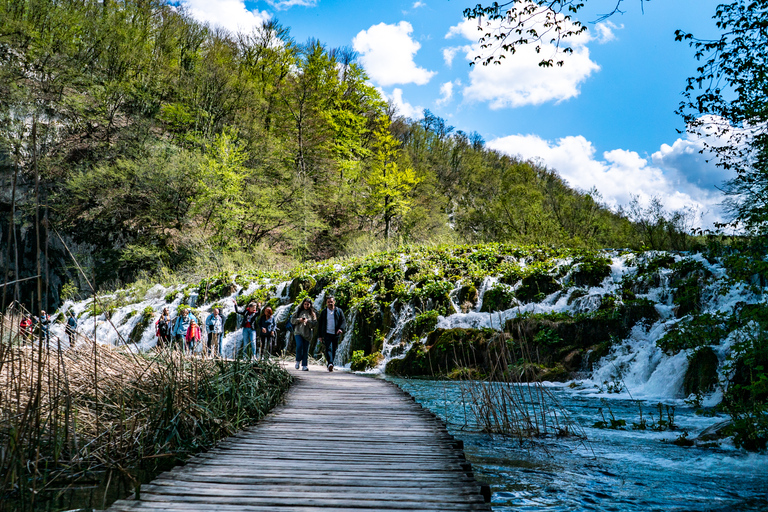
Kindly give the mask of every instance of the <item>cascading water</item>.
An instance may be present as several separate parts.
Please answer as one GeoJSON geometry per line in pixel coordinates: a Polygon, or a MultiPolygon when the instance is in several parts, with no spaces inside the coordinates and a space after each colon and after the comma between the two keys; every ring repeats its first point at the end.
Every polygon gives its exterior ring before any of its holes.
{"type": "MultiPolygon", "coordinates": [[[[627,394],[650,398],[682,398],[681,381],[687,366],[686,350],[670,357],[656,346],[659,339],[681,320],[675,317],[670,288],[670,269],[660,269],[658,283],[637,296],[653,302],[660,318],[651,326],[638,325],[600,361],[595,363],[593,373],[579,383],[586,388],[605,388],[607,384],[621,384],[627,394]]],[[[463,313],[458,302],[458,285],[449,293],[451,315],[438,317],[437,328],[493,329],[501,331],[508,320],[524,314],[550,313],[585,314],[599,309],[604,296],[619,293],[624,275],[636,271],[638,265],[625,255],[614,254],[611,258],[609,274],[598,285],[566,288],[548,294],[539,300],[501,311],[481,312],[486,294],[497,286],[512,290],[516,287],[500,284],[497,276],[485,276],[478,289],[478,299],[472,310],[463,313]]],[[[111,315],[112,327],[103,313],[92,317],[92,301],[66,302],[62,310],[73,310],[79,319],[79,331],[100,342],[115,345],[128,340],[146,310],[150,308],[155,316],[139,336],[133,335],[136,350],[147,350],[155,346],[155,320],[165,306],[174,313],[182,300],[181,287],[164,287],[156,284],[134,303],[115,308],[111,315]],[[169,303],[164,299],[175,292],[174,299],[169,303]]],[[[686,257],[698,263],[717,279],[702,290],[703,312],[730,311],[737,302],[753,303],[762,300],[744,287],[734,286],[724,294],[720,293],[721,283],[717,280],[726,276],[725,268],[698,255],[686,257]]],[[[416,313],[410,304],[399,307],[399,313],[393,311],[394,324],[385,334],[382,352],[385,359],[377,371],[381,370],[389,359],[402,357],[413,340],[402,340],[406,324],[415,318],[416,313]]],[[[238,286],[232,294],[214,301],[222,306],[222,315],[226,318],[234,309],[234,300],[240,295],[254,293],[257,289],[272,288],[280,304],[275,311],[277,322],[284,321],[290,311],[290,281],[275,284],[252,282],[244,289],[238,286]]],[[[346,311],[348,327],[339,345],[338,354],[340,364],[349,364],[356,311],[346,311]]],[[[223,353],[230,357],[243,334],[238,330],[225,334],[223,341],[223,353]]],[[[197,305],[202,317],[197,320],[204,324],[212,303],[197,305]]],[[[63,323],[54,323],[52,333],[66,341],[63,323]]],[[[326,294],[324,290],[314,298],[314,306],[318,311],[322,309],[326,294]]],[[[729,341],[716,349],[721,362],[725,359],[729,341]]],[[[577,268],[573,268],[559,278],[561,283],[568,283],[577,268]]],[[[562,267],[567,269],[567,261],[563,259],[562,267]]],[[[412,292],[416,284],[407,284],[412,292]]],[[[678,255],[673,258],[679,262],[683,257],[678,255]]],[[[102,300],[115,299],[106,295],[102,300]]]]}

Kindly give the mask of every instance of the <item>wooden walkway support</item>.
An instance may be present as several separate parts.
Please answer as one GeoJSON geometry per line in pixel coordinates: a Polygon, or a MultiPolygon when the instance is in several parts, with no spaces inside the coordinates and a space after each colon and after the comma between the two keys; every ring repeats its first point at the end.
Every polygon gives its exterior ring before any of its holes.
{"type": "Polygon", "coordinates": [[[251,512],[272,510],[285,511],[417,511],[466,511],[489,510],[490,489],[474,481],[470,464],[465,460],[461,441],[456,441],[447,431],[441,421],[392,383],[343,372],[328,373],[317,366],[308,372],[291,371],[298,379],[286,397],[286,402],[253,427],[221,442],[211,451],[192,458],[187,464],[162,474],[150,484],[141,486],[139,500],[128,499],[116,502],[109,510],[117,512],[140,511],[212,511],[251,512]]]}

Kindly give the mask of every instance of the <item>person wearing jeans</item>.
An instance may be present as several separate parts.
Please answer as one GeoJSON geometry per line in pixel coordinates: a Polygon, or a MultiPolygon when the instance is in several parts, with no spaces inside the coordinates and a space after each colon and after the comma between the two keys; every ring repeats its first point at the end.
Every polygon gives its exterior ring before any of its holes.
{"type": "Polygon", "coordinates": [[[326,307],[320,313],[318,322],[319,328],[318,341],[325,344],[325,354],[328,366],[328,371],[332,373],[334,366],[334,360],[339,338],[346,329],[346,321],[342,310],[336,306],[335,299],[332,295],[326,296],[326,307]]]}
{"type": "Polygon", "coordinates": [[[289,321],[293,325],[294,338],[296,345],[296,363],[295,368],[299,369],[300,364],[303,371],[308,371],[308,351],[309,345],[312,341],[313,329],[317,322],[317,315],[310,299],[306,297],[289,321]]]}
{"type": "Polygon", "coordinates": [[[235,310],[236,313],[242,315],[242,323],[243,331],[242,342],[241,346],[236,343],[234,355],[236,357],[246,356],[250,358],[255,352],[257,340],[259,310],[256,302],[249,303],[246,309],[239,309],[239,305],[234,300],[235,310]]]}

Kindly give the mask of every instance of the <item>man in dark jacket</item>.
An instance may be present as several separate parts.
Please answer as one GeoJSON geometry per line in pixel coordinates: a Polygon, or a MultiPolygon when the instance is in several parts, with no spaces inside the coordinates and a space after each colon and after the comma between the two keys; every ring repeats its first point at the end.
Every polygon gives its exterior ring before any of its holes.
{"type": "Polygon", "coordinates": [[[335,298],[330,295],[326,297],[326,307],[321,312],[318,319],[318,342],[325,344],[325,354],[328,365],[328,371],[333,371],[334,364],[333,363],[339,339],[346,329],[346,320],[342,310],[336,307],[335,298]]]}

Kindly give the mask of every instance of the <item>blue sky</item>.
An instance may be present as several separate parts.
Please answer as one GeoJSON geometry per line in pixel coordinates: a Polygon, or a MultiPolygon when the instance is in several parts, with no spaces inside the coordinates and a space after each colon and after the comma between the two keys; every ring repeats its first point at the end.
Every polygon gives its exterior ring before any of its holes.
{"type": "Polygon", "coordinates": [[[677,28],[708,38],[718,34],[711,18],[718,0],[624,0],[622,13],[596,24],[599,15],[613,8],[617,0],[590,0],[578,17],[590,30],[574,44],[575,52],[562,68],[544,69],[537,66],[538,58],[531,50],[508,58],[501,66],[470,67],[468,61],[478,53],[476,22],[463,20],[462,11],[477,1],[437,0],[366,2],[343,0],[278,0],[250,2],[239,0],[186,0],[182,2],[199,19],[234,30],[248,30],[265,18],[275,18],[289,28],[297,43],[314,37],[331,47],[349,46],[356,50],[373,83],[405,116],[418,117],[423,109],[431,110],[457,129],[480,132],[489,146],[509,154],[537,160],[558,171],[573,187],[586,190],[596,187],[604,202],[612,206],[625,205],[636,195],[643,203],[658,195],[669,210],[685,209],[699,212],[703,227],[723,218],[718,205],[722,198],[716,187],[731,176],[698,153],[703,141],[676,131],[685,128],[675,112],[687,77],[695,73],[696,62],[689,46],[673,40],[677,28]]]}

